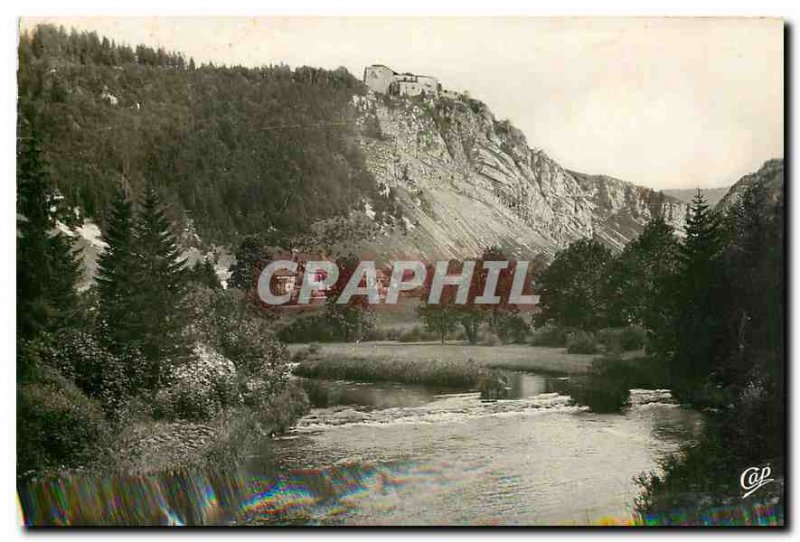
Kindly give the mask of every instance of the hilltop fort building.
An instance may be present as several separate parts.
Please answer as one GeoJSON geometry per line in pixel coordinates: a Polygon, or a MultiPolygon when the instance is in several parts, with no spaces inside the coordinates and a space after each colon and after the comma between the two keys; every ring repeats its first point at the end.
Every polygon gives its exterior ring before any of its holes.
{"type": "Polygon", "coordinates": [[[457,96],[457,93],[443,89],[436,78],[429,76],[410,73],[398,73],[385,65],[375,64],[365,68],[363,82],[372,90],[377,93],[405,96],[416,96],[420,95],[437,96],[441,95],[453,98],[457,96]]]}

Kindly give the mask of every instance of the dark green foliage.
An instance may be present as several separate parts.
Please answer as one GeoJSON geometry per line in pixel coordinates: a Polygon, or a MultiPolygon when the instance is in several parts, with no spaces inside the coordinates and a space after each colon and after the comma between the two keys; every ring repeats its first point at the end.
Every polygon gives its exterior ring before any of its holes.
{"type": "Polygon", "coordinates": [[[246,300],[244,292],[234,289],[225,290],[199,287],[191,290],[186,303],[190,325],[186,333],[194,344],[193,350],[179,365],[170,367],[166,385],[159,389],[155,397],[156,415],[172,419],[176,418],[203,420],[212,418],[224,409],[246,406],[258,410],[270,408],[275,398],[285,391],[287,384],[287,369],[285,363],[288,358],[285,347],[276,337],[269,318],[246,300]]]}
{"type": "Polygon", "coordinates": [[[200,236],[213,242],[226,242],[241,235],[258,234],[277,228],[283,232],[304,230],[316,220],[340,216],[362,205],[365,196],[377,211],[385,207],[355,139],[357,131],[351,97],[364,91],[363,85],[343,68],[331,71],[306,67],[271,66],[259,68],[196,66],[180,55],[137,45],[135,50],[103,40],[92,33],[68,33],[50,26],[43,26],[21,36],[19,48],[19,115],[42,135],[44,153],[53,165],[53,177],[70,205],[81,207],[89,216],[99,219],[112,200],[117,179],[124,176],[136,198],[143,193],[148,178],[155,177],[175,212],[186,211],[195,219],[200,236]]]}
{"type": "Polygon", "coordinates": [[[783,223],[783,201],[782,194],[775,202],[771,199],[764,184],[754,183],[745,188],[738,202],[729,209],[724,224],[726,248],[723,260],[727,278],[726,287],[732,294],[724,298],[725,329],[728,340],[721,359],[725,361],[718,368],[721,378],[740,391],[754,379],[779,389],[783,386],[784,330],[785,324],[782,310],[785,292],[784,282],[783,223]]]}
{"type": "Polygon", "coordinates": [[[530,327],[523,317],[517,314],[502,312],[490,320],[492,327],[499,338],[504,343],[516,343],[521,344],[526,342],[530,331],[530,327]]]}
{"type": "Polygon", "coordinates": [[[63,330],[49,339],[47,348],[42,348],[39,354],[44,363],[50,368],[58,370],[61,375],[70,380],[84,393],[93,399],[97,400],[107,414],[112,414],[121,404],[130,392],[135,390],[142,377],[141,370],[141,361],[133,350],[125,351],[123,355],[116,356],[103,347],[97,339],[87,332],[78,330],[63,330]]]}
{"type": "MultiPolygon", "coordinates": [[[[38,139],[32,136],[23,138],[18,146],[17,189],[17,336],[19,340],[32,339],[40,333],[54,330],[66,325],[77,309],[74,287],[78,271],[69,239],[64,235],[55,231],[57,217],[52,210],[57,203],[56,195],[41,155],[38,139]]],[[[20,372],[23,376],[28,369],[20,366],[20,372]]]]}
{"type": "Polygon", "coordinates": [[[96,458],[97,449],[108,437],[108,427],[101,408],[96,402],[88,398],[70,381],[51,369],[37,382],[17,385],[17,473],[22,476],[33,471],[39,472],[46,470],[81,466],[96,458]]]}
{"type": "Polygon", "coordinates": [[[609,250],[595,241],[587,239],[582,239],[574,242],[557,254],[554,260],[539,278],[538,287],[540,298],[541,313],[537,318],[538,324],[554,323],[560,326],[575,327],[588,330],[601,328],[605,320],[605,308],[601,293],[607,276],[607,266],[613,260],[609,250]]]}
{"type": "MultiPolygon", "coordinates": [[[[783,311],[784,275],[782,194],[775,198],[768,194],[766,184],[757,181],[748,185],[722,219],[711,212],[699,196],[693,202],[674,293],[676,297],[671,323],[677,332],[658,344],[663,349],[657,350],[669,369],[668,381],[679,398],[696,406],[712,408],[700,441],[684,449],[681,457],[667,461],[664,475],[646,474],[639,481],[646,491],[636,505],[640,515],[676,521],[675,510],[695,510],[740,501],[741,489],[730,474],[751,466],[769,463],[779,477],[784,475],[784,409],[785,385],[783,367],[785,353],[783,311]]],[[[781,480],[765,491],[782,501],[781,480]]]]}
{"type": "Polygon", "coordinates": [[[243,293],[234,289],[224,290],[208,288],[196,288],[191,291],[187,299],[188,317],[191,322],[191,337],[195,342],[210,345],[234,363],[238,372],[248,375],[270,376],[269,380],[282,379],[282,365],[287,357],[285,347],[277,340],[270,318],[262,311],[247,302],[243,293]]]}
{"type": "Polygon", "coordinates": [[[437,334],[442,344],[445,344],[446,337],[455,330],[459,322],[459,313],[453,306],[442,304],[423,304],[418,307],[417,311],[427,330],[437,334]]]}
{"type": "Polygon", "coordinates": [[[186,351],[181,333],[185,320],[184,299],[186,292],[185,262],[181,259],[175,238],[171,231],[171,226],[164,214],[160,197],[152,185],[147,188],[136,219],[134,232],[135,244],[135,268],[132,275],[135,285],[134,301],[137,318],[134,342],[151,365],[148,377],[148,387],[157,388],[165,373],[165,364],[173,363],[186,351]]]}
{"type": "Polygon", "coordinates": [[[329,342],[339,340],[337,330],[332,327],[324,314],[311,314],[297,317],[288,324],[281,328],[279,335],[281,340],[288,343],[329,342]]]}
{"type": "Polygon", "coordinates": [[[664,365],[652,359],[643,358],[629,359],[621,359],[612,356],[599,359],[593,362],[592,371],[586,376],[576,376],[560,383],[564,388],[563,393],[567,393],[576,403],[587,406],[594,412],[618,412],[629,403],[630,389],[635,388],[654,389],[663,388],[667,379],[664,365]]]}
{"type": "Polygon", "coordinates": [[[598,350],[594,335],[585,331],[577,330],[568,335],[567,342],[567,352],[575,354],[595,354],[598,350]]]}
{"type": "Polygon", "coordinates": [[[605,348],[606,352],[615,353],[620,353],[644,348],[647,337],[646,330],[640,326],[633,325],[622,328],[604,328],[597,333],[597,341],[605,348]]]}
{"type": "Polygon", "coordinates": [[[106,224],[104,239],[107,244],[106,250],[99,257],[96,285],[99,298],[100,322],[102,333],[112,345],[124,345],[136,339],[139,315],[135,303],[137,292],[136,275],[136,261],[134,241],[134,226],[133,207],[124,190],[120,188],[115,197],[106,224]]]}
{"type": "Polygon", "coordinates": [[[641,325],[649,329],[661,329],[664,325],[665,306],[672,302],[670,288],[679,264],[680,246],[672,228],[662,218],[657,216],[648,223],[640,235],[625,247],[609,266],[608,277],[604,290],[609,325],[620,326],[631,324],[641,325]]]}
{"type": "Polygon", "coordinates": [[[672,306],[664,328],[654,330],[658,341],[657,354],[665,359],[672,359],[673,382],[696,382],[710,374],[715,363],[714,359],[719,354],[718,345],[723,340],[721,304],[726,294],[724,290],[724,268],[722,264],[722,243],[719,217],[708,206],[699,191],[689,208],[686,226],[686,235],[680,249],[678,272],[671,292],[672,306]]]}
{"type": "MultiPolygon", "coordinates": [[[[760,404],[749,404],[733,412],[722,413],[709,418],[699,441],[683,447],[680,454],[668,458],[662,462],[663,473],[642,473],[637,481],[644,491],[637,499],[635,509],[638,516],[661,525],[680,524],[704,525],[706,510],[724,505],[731,512],[730,525],[752,525],[740,514],[736,516],[736,506],[753,502],[784,501],[785,479],[780,479],[761,488],[757,494],[742,502],[739,476],[731,476],[755,465],[770,464],[773,474],[785,474],[785,462],[781,454],[772,456],[764,455],[760,440],[766,436],[773,439],[775,434],[754,430],[759,428],[762,417],[772,406],[760,404]]],[[[783,520],[784,507],[778,506],[779,521],[783,520]]]]}
{"type": "Polygon", "coordinates": [[[272,252],[269,247],[268,242],[263,236],[257,235],[251,235],[244,238],[240,243],[235,254],[236,261],[231,268],[231,276],[229,280],[230,287],[240,289],[246,291],[250,291],[256,288],[259,275],[272,258],[272,252]]]}

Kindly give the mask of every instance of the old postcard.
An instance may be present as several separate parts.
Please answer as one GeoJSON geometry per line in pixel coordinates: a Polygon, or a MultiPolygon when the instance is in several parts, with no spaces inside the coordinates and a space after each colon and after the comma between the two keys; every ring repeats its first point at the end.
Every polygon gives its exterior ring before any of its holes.
{"type": "Polygon", "coordinates": [[[295,17],[244,18],[23,17],[19,22],[17,81],[16,481],[26,526],[785,526],[787,481],[785,348],[784,21],[774,18],[295,17]]]}

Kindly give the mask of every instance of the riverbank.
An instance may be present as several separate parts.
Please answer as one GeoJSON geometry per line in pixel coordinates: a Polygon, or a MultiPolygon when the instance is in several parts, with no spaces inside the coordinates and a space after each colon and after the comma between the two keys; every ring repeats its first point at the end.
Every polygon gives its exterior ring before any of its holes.
{"type": "Polygon", "coordinates": [[[294,370],[295,374],[306,377],[359,380],[364,381],[392,381],[409,383],[460,386],[473,386],[479,384],[482,378],[494,370],[509,370],[556,374],[588,374],[598,356],[593,354],[568,354],[564,348],[536,347],[520,345],[484,346],[458,344],[371,342],[357,345],[352,343],[327,343],[320,345],[290,345],[289,348],[298,364],[294,370]]]}
{"type": "Polygon", "coordinates": [[[306,394],[296,380],[291,382],[269,403],[258,409],[243,406],[224,410],[208,421],[143,419],[129,422],[118,429],[110,444],[97,443],[102,449],[94,462],[80,467],[39,474],[18,482],[18,492],[26,526],[67,525],[168,525],[216,523],[220,519],[215,515],[226,501],[239,499],[246,491],[247,480],[237,478],[235,473],[246,457],[260,449],[273,437],[283,434],[308,412],[309,404],[306,394]],[[210,490],[217,501],[213,507],[204,506],[205,490],[210,490]]]}
{"type": "Polygon", "coordinates": [[[277,396],[272,403],[257,411],[248,407],[242,407],[227,409],[209,421],[197,422],[186,420],[148,420],[140,421],[123,430],[111,449],[112,462],[104,470],[119,471],[134,474],[143,474],[178,468],[191,468],[204,467],[209,463],[224,461],[234,462],[251,448],[253,444],[286,431],[308,411],[308,401],[301,387],[290,383],[285,391],[277,396]]]}

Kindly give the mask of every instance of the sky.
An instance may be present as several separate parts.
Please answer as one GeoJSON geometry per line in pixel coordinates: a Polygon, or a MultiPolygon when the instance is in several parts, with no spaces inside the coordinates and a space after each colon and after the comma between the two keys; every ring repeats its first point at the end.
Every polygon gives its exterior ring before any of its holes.
{"type": "Polygon", "coordinates": [[[732,18],[623,18],[437,17],[145,18],[101,17],[93,18],[22,18],[22,30],[43,21],[92,31],[130,45],[141,43],[182,52],[201,63],[253,66],[283,63],[292,66],[308,65],[333,69],[343,65],[360,78],[366,65],[380,62],[398,71],[436,76],[445,88],[464,91],[486,103],[498,119],[508,119],[526,134],[529,146],[543,150],[564,167],[587,173],[608,175],[657,189],[725,186],[758,169],[767,159],[784,156],[784,119],[783,22],[778,19],[732,18]]]}

